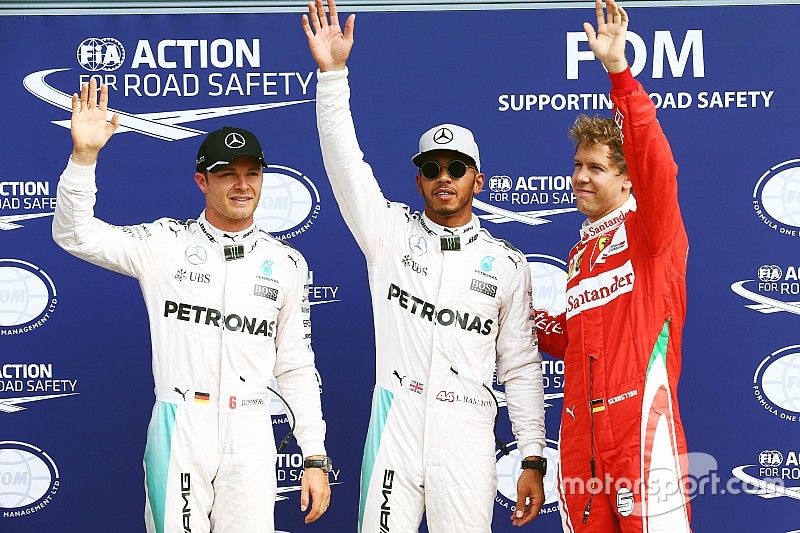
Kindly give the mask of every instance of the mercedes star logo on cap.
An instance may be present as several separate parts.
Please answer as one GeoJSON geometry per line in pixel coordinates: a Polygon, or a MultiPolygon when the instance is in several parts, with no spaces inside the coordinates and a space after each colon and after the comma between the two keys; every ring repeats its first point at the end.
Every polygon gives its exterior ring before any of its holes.
{"type": "Polygon", "coordinates": [[[232,149],[236,149],[241,148],[245,145],[245,141],[244,137],[240,134],[235,132],[232,132],[225,137],[225,144],[228,148],[232,149]]]}
{"type": "Polygon", "coordinates": [[[440,144],[447,144],[453,140],[453,134],[450,129],[442,127],[434,135],[433,139],[435,143],[440,144]]]}

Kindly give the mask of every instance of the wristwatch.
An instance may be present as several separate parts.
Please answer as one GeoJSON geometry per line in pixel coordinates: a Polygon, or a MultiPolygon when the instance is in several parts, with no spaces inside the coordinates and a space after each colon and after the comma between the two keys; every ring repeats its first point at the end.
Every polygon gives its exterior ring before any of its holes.
{"type": "Polygon", "coordinates": [[[332,461],[330,457],[326,456],[320,459],[313,459],[305,458],[303,464],[304,468],[318,468],[322,469],[325,473],[329,473],[332,469],[332,461]]]}
{"type": "Polygon", "coordinates": [[[547,469],[547,462],[546,458],[539,458],[541,459],[527,460],[523,460],[521,463],[521,469],[528,469],[526,468],[534,469],[540,471],[545,476],[547,469]]]}

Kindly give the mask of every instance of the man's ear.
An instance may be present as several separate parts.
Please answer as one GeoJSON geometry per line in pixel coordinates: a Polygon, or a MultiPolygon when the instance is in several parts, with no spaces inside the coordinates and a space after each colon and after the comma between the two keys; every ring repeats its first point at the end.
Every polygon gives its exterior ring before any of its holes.
{"type": "Polygon", "coordinates": [[[206,193],[207,186],[207,182],[206,178],[202,173],[198,172],[194,175],[194,179],[197,185],[204,194],[206,193]]]}
{"type": "Polygon", "coordinates": [[[473,189],[474,194],[478,194],[482,190],[485,183],[485,175],[482,173],[477,173],[474,184],[473,189]]]}
{"type": "Polygon", "coordinates": [[[622,189],[630,191],[632,187],[632,183],[628,174],[624,174],[624,180],[622,185],[622,189]]]}

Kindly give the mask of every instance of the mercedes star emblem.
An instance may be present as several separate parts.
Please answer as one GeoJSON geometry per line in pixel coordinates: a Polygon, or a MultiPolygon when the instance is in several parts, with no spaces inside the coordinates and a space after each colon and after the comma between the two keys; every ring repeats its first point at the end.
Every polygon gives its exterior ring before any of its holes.
{"type": "Polygon", "coordinates": [[[207,252],[203,247],[199,246],[188,246],[185,252],[185,257],[189,263],[195,265],[199,265],[205,263],[207,259],[207,252]]]}
{"type": "Polygon", "coordinates": [[[241,148],[245,145],[245,140],[241,134],[234,132],[227,135],[225,139],[225,144],[228,148],[232,149],[236,149],[241,148]]]}
{"type": "Polygon", "coordinates": [[[436,131],[433,138],[434,142],[438,144],[447,144],[453,140],[453,133],[447,128],[443,127],[436,131]]]}
{"type": "Polygon", "coordinates": [[[424,238],[415,234],[410,236],[409,241],[409,245],[413,253],[418,256],[424,255],[427,251],[427,244],[424,238]]]}

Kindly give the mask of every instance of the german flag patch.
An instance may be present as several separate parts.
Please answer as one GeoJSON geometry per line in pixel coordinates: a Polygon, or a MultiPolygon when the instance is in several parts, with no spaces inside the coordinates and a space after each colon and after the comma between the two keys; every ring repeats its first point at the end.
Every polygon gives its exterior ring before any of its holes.
{"type": "Polygon", "coordinates": [[[592,412],[595,413],[604,411],[606,409],[605,402],[605,398],[601,398],[597,399],[589,401],[589,406],[592,412]]]}
{"type": "Polygon", "coordinates": [[[195,396],[194,399],[196,403],[203,403],[205,404],[209,403],[210,395],[209,393],[199,392],[195,392],[195,396]]]}

